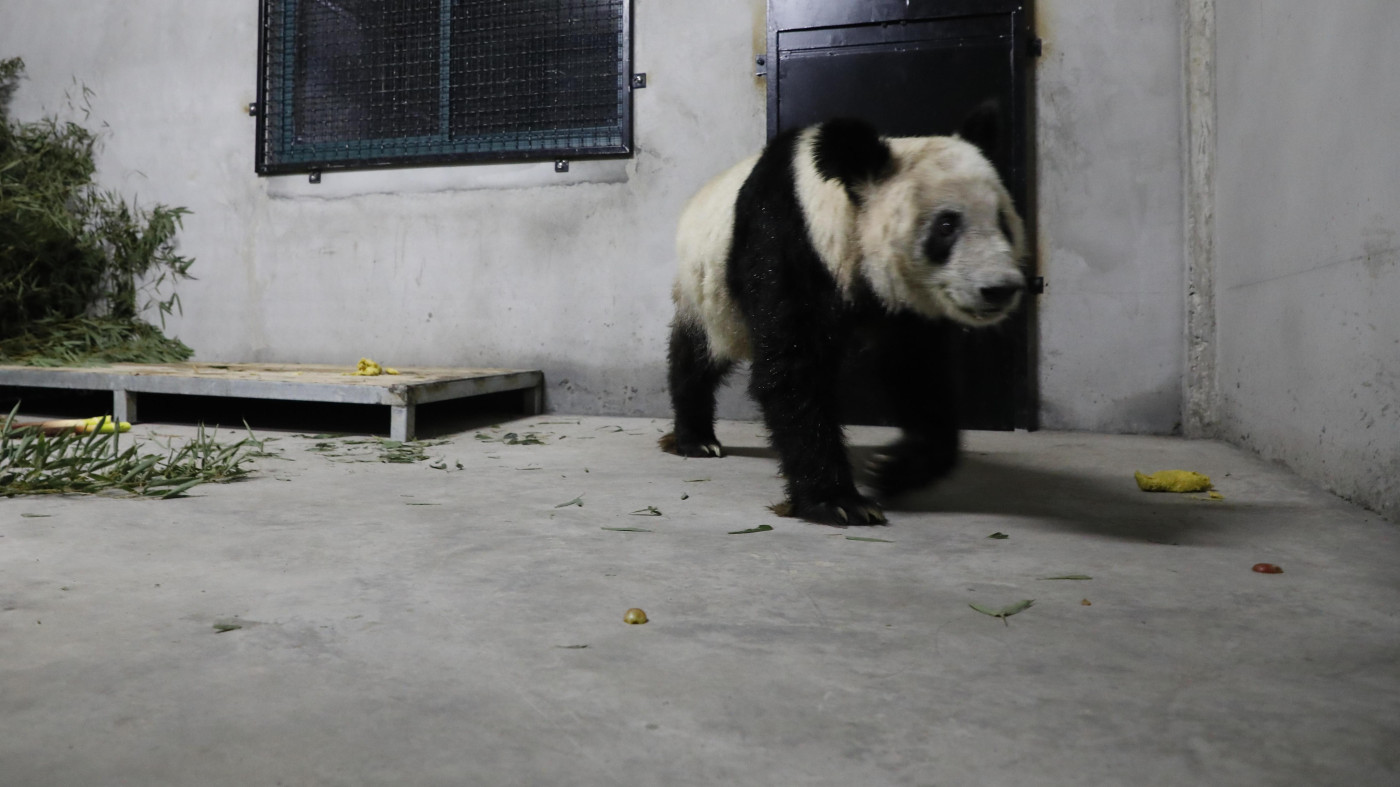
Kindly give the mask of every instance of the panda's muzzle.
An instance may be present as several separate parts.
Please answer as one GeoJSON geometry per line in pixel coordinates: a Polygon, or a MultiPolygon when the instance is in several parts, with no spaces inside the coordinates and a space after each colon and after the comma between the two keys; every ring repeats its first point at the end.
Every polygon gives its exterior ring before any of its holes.
{"type": "Polygon", "coordinates": [[[1012,306],[1014,301],[1025,287],[1019,284],[1014,285],[1006,284],[992,286],[985,286],[980,289],[980,294],[984,302],[990,306],[1000,310],[1008,309],[1012,306]]]}
{"type": "Polygon", "coordinates": [[[980,286],[973,290],[976,294],[976,298],[965,298],[959,309],[963,317],[961,321],[974,325],[989,325],[1000,321],[1010,314],[1020,303],[1020,299],[1026,288],[1024,280],[1019,277],[1013,279],[1007,279],[980,286]]]}

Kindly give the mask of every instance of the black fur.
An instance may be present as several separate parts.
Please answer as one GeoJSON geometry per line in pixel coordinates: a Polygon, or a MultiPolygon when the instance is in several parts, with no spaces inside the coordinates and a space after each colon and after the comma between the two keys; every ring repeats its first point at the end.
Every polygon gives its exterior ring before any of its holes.
{"type": "Polygon", "coordinates": [[[964,120],[958,133],[959,137],[979,148],[987,158],[993,161],[998,161],[998,146],[1000,142],[1000,103],[994,99],[988,99],[977,106],[964,120]]]}
{"type": "Polygon", "coordinates": [[[662,440],[662,446],[668,451],[684,456],[712,456],[706,446],[719,447],[719,442],[714,433],[715,405],[715,392],[733,365],[728,362],[719,363],[713,360],[703,330],[697,327],[678,323],[672,326],[668,356],[669,360],[669,386],[675,418],[674,432],[662,440]]]}
{"type": "MultiPolygon", "coordinates": [[[[789,510],[799,517],[842,524],[884,523],[882,510],[856,489],[841,426],[837,379],[847,345],[857,336],[871,338],[878,381],[887,395],[891,421],[903,429],[903,436],[877,459],[870,483],[881,495],[893,495],[925,484],[949,472],[957,458],[958,440],[945,342],[948,327],[908,313],[889,314],[868,292],[858,292],[853,302],[843,299],[837,284],[814,250],[794,184],[797,131],[776,136],[760,157],[738,194],[726,281],[747,323],[752,353],[750,391],[760,407],[786,480],[789,510]]],[[[676,421],[674,448],[684,455],[703,455],[702,445],[713,441],[714,393],[725,371],[709,361],[702,332],[673,327],[670,376],[676,421]]],[[[858,149],[849,158],[835,154],[834,140],[854,139],[861,148],[860,135],[845,125],[822,131],[826,152],[820,165],[843,180],[883,171],[889,161],[867,149],[858,149]]]]}
{"type": "Polygon", "coordinates": [[[862,184],[880,179],[888,172],[892,164],[892,153],[874,128],[866,122],[854,119],[841,118],[828,121],[819,128],[813,148],[814,163],[819,174],[826,179],[840,181],[853,201],[859,203],[861,199],[859,188],[862,184]]]}
{"type": "Polygon", "coordinates": [[[963,216],[957,212],[949,210],[941,213],[935,217],[931,230],[925,244],[924,253],[931,262],[938,265],[946,263],[963,230],[963,216]]]}

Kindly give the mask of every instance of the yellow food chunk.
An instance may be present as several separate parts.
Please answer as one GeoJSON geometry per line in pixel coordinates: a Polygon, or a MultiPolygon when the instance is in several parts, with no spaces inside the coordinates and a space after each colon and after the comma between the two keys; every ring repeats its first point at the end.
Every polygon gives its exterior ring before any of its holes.
{"type": "Polygon", "coordinates": [[[1183,470],[1162,470],[1149,475],[1135,471],[1135,478],[1140,489],[1149,492],[1171,492],[1184,493],[1209,491],[1213,484],[1208,476],[1193,471],[1183,470]]]}
{"type": "Polygon", "coordinates": [[[630,624],[644,624],[648,622],[647,614],[640,608],[634,608],[627,610],[624,616],[624,622],[630,624]]]}
{"type": "Polygon", "coordinates": [[[350,374],[354,376],[377,376],[383,374],[384,370],[379,364],[368,358],[361,358],[358,363],[356,371],[350,374]]]}

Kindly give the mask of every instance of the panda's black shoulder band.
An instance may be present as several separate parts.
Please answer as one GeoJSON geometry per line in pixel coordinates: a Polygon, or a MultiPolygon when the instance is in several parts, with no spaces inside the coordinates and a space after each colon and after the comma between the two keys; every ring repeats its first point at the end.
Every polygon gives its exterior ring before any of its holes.
{"type": "Polygon", "coordinates": [[[846,118],[828,120],[818,128],[813,148],[814,163],[818,172],[823,178],[840,181],[850,192],[858,183],[882,179],[892,167],[892,155],[890,149],[873,126],[861,120],[846,118]]]}

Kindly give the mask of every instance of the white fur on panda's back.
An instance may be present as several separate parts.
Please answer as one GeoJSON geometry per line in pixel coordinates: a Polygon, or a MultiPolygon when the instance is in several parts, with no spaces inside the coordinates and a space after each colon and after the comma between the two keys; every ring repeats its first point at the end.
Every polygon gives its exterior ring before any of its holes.
{"type": "Polygon", "coordinates": [[[737,195],[760,156],[754,155],[740,162],[707,183],[686,203],[679,220],[677,238],[678,274],[673,291],[677,319],[704,329],[712,357],[718,360],[747,360],[750,356],[749,337],[744,319],[729,290],[726,273],[732,238],[737,195]]]}
{"type": "Polygon", "coordinates": [[[856,236],[856,211],[844,186],[838,181],[825,178],[817,171],[815,149],[818,127],[806,129],[800,136],[794,154],[794,170],[796,193],[806,221],[809,239],[824,265],[834,278],[843,296],[849,299],[860,263],[860,250],[856,236]]]}
{"type": "MultiPolygon", "coordinates": [[[[725,270],[731,248],[734,214],[738,193],[760,156],[754,154],[705,184],[687,203],[680,216],[677,239],[679,270],[673,293],[679,319],[704,329],[712,356],[718,360],[748,360],[750,356],[749,338],[743,317],[729,291],[725,270]]],[[[859,265],[859,250],[855,237],[855,211],[844,188],[839,183],[823,178],[816,170],[814,150],[816,127],[801,132],[794,153],[795,190],[806,220],[809,237],[824,266],[834,275],[843,294],[849,293],[859,265]]]]}

